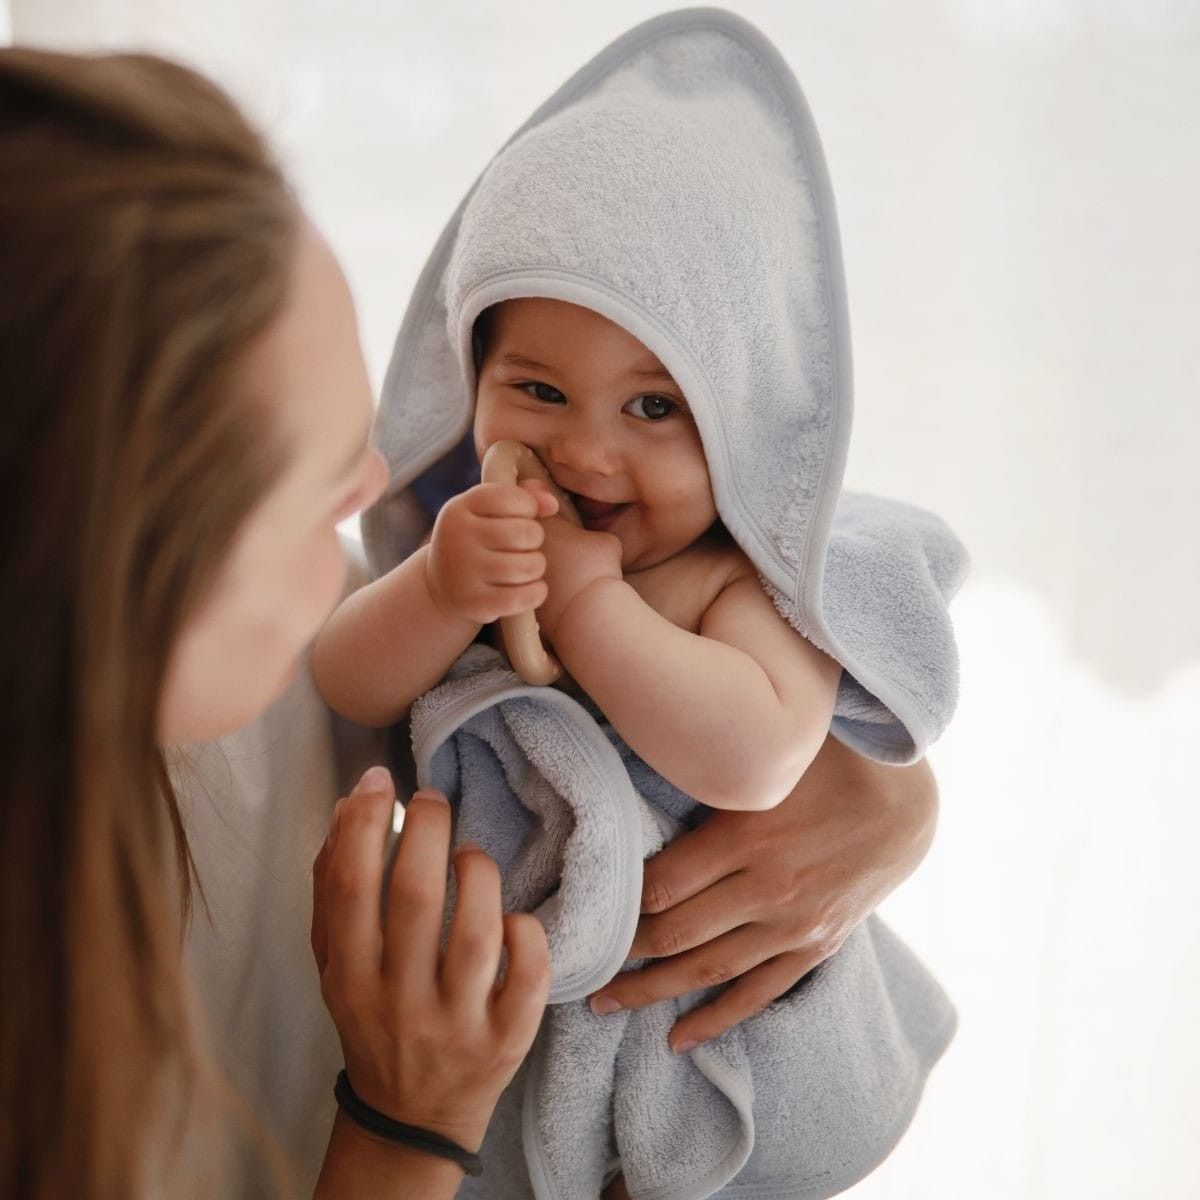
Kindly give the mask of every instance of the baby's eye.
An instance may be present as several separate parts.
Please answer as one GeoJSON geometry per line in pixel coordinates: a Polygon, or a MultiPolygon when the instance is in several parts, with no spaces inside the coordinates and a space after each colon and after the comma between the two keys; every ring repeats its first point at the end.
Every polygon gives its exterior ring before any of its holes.
{"type": "Polygon", "coordinates": [[[522,389],[539,401],[549,404],[558,404],[565,403],[565,396],[557,389],[543,382],[531,382],[520,385],[522,389]]]}
{"type": "Polygon", "coordinates": [[[636,397],[627,404],[626,408],[631,414],[650,421],[658,421],[668,416],[679,407],[678,402],[668,396],[656,394],[649,394],[636,397]]]}

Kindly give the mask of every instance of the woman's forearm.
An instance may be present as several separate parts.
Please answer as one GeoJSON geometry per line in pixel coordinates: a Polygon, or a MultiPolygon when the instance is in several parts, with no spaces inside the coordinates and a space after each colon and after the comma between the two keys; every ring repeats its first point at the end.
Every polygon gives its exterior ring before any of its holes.
{"type": "Polygon", "coordinates": [[[425,562],[429,547],[422,547],[387,575],[352,594],[335,611],[319,635],[313,651],[313,673],[322,696],[332,708],[362,725],[377,726],[389,725],[404,716],[415,699],[438,683],[479,631],[478,624],[447,616],[435,605],[427,583],[425,562]]]}
{"type": "Polygon", "coordinates": [[[891,831],[891,848],[877,872],[874,905],[879,903],[914,872],[927,855],[936,832],[939,804],[939,794],[935,776],[926,759],[904,767],[882,764],[865,758],[842,744],[831,736],[814,766],[832,773],[834,781],[845,780],[845,792],[862,811],[863,820],[891,831]]]}
{"type": "Polygon", "coordinates": [[[831,735],[794,793],[798,810],[816,821],[824,812],[833,818],[835,800],[837,808],[835,822],[823,835],[831,853],[857,865],[847,872],[847,907],[862,919],[912,874],[927,855],[935,835],[938,813],[938,791],[935,777],[926,760],[907,766],[882,764],[863,757],[831,735]]]}
{"type": "Polygon", "coordinates": [[[455,1163],[405,1147],[382,1142],[371,1137],[338,1111],[313,1200],[452,1200],[463,1180],[463,1172],[455,1163]]]}
{"type": "Polygon", "coordinates": [[[827,730],[827,714],[808,723],[784,706],[770,678],[756,661],[738,648],[681,629],[658,614],[624,581],[604,579],[588,587],[568,606],[555,630],[555,649],[567,670],[598,705],[632,749],[671,783],[711,808],[766,809],[784,799],[819,750],[827,730]]]}

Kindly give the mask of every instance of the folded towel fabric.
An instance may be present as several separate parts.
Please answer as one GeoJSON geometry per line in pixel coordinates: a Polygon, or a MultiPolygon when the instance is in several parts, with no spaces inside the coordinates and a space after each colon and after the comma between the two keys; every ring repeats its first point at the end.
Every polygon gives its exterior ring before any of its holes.
{"type": "Polygon", "coordinates": [[[571,1200],[596,1196],[617,1161],[637,1200],[699,1200],[703,1197],[826,1197],[843,1190],[878,1164],[908,1125],[927,1074],[953,1033],[954,1011],[931,976],[880,920],[871,917],[836,953],[763,1013],[682,1056],[668,1050],[667,1034],[683,1008],[677,1001],[600,1017],[592,1013],[584,998],[623,966],[639,911],[643,859],[693,822],[699,807],[639,759],[597,713],[555,689],[524,686],[494,649],[474,645],[444,683],[416,703],[411,722],[419,783],[443,789],[456,808],[456,840],[471,839],[493,855],[501,866],[505,907],[537,912],[547,930],[553,965],[551,1003],[530,1059],[502,1098],[483,1149],[484,1175],[465,1182],[459,1196],[492,1200],[571,1200]]]}

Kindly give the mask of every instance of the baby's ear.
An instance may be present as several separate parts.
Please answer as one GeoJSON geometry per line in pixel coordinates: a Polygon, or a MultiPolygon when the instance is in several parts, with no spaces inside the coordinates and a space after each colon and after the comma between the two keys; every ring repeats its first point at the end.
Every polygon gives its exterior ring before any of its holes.
{"type": "Polygon", "coordinates": [[[549,487],[543,480],[527,478],[519,481],[519,486],[526,490],[536,498],[538,503],[538,510],[537,515],[539,519],[551,516],[557,513],[559,508],[558,500],[549,487]]]}

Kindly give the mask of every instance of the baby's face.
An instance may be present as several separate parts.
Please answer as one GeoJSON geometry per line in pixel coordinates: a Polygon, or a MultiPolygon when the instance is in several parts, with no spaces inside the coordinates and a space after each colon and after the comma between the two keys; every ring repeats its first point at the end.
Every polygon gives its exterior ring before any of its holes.
{"type": "Polygon", "coordinates": [[[622,568],[626,573],[656,565],[685,549],[711,527],[717,516],[701,440],[680,389],[656,357],[630,333],[590,309],[551,299],[532,298],[506,301],[493,310],[487,348],[480,366],[474,439],[479,457],[495,441],[510,439],[525,443],[537,454],[559,487],[571,494],[586,528],[613,533],[622,543],[622,568]]]}

